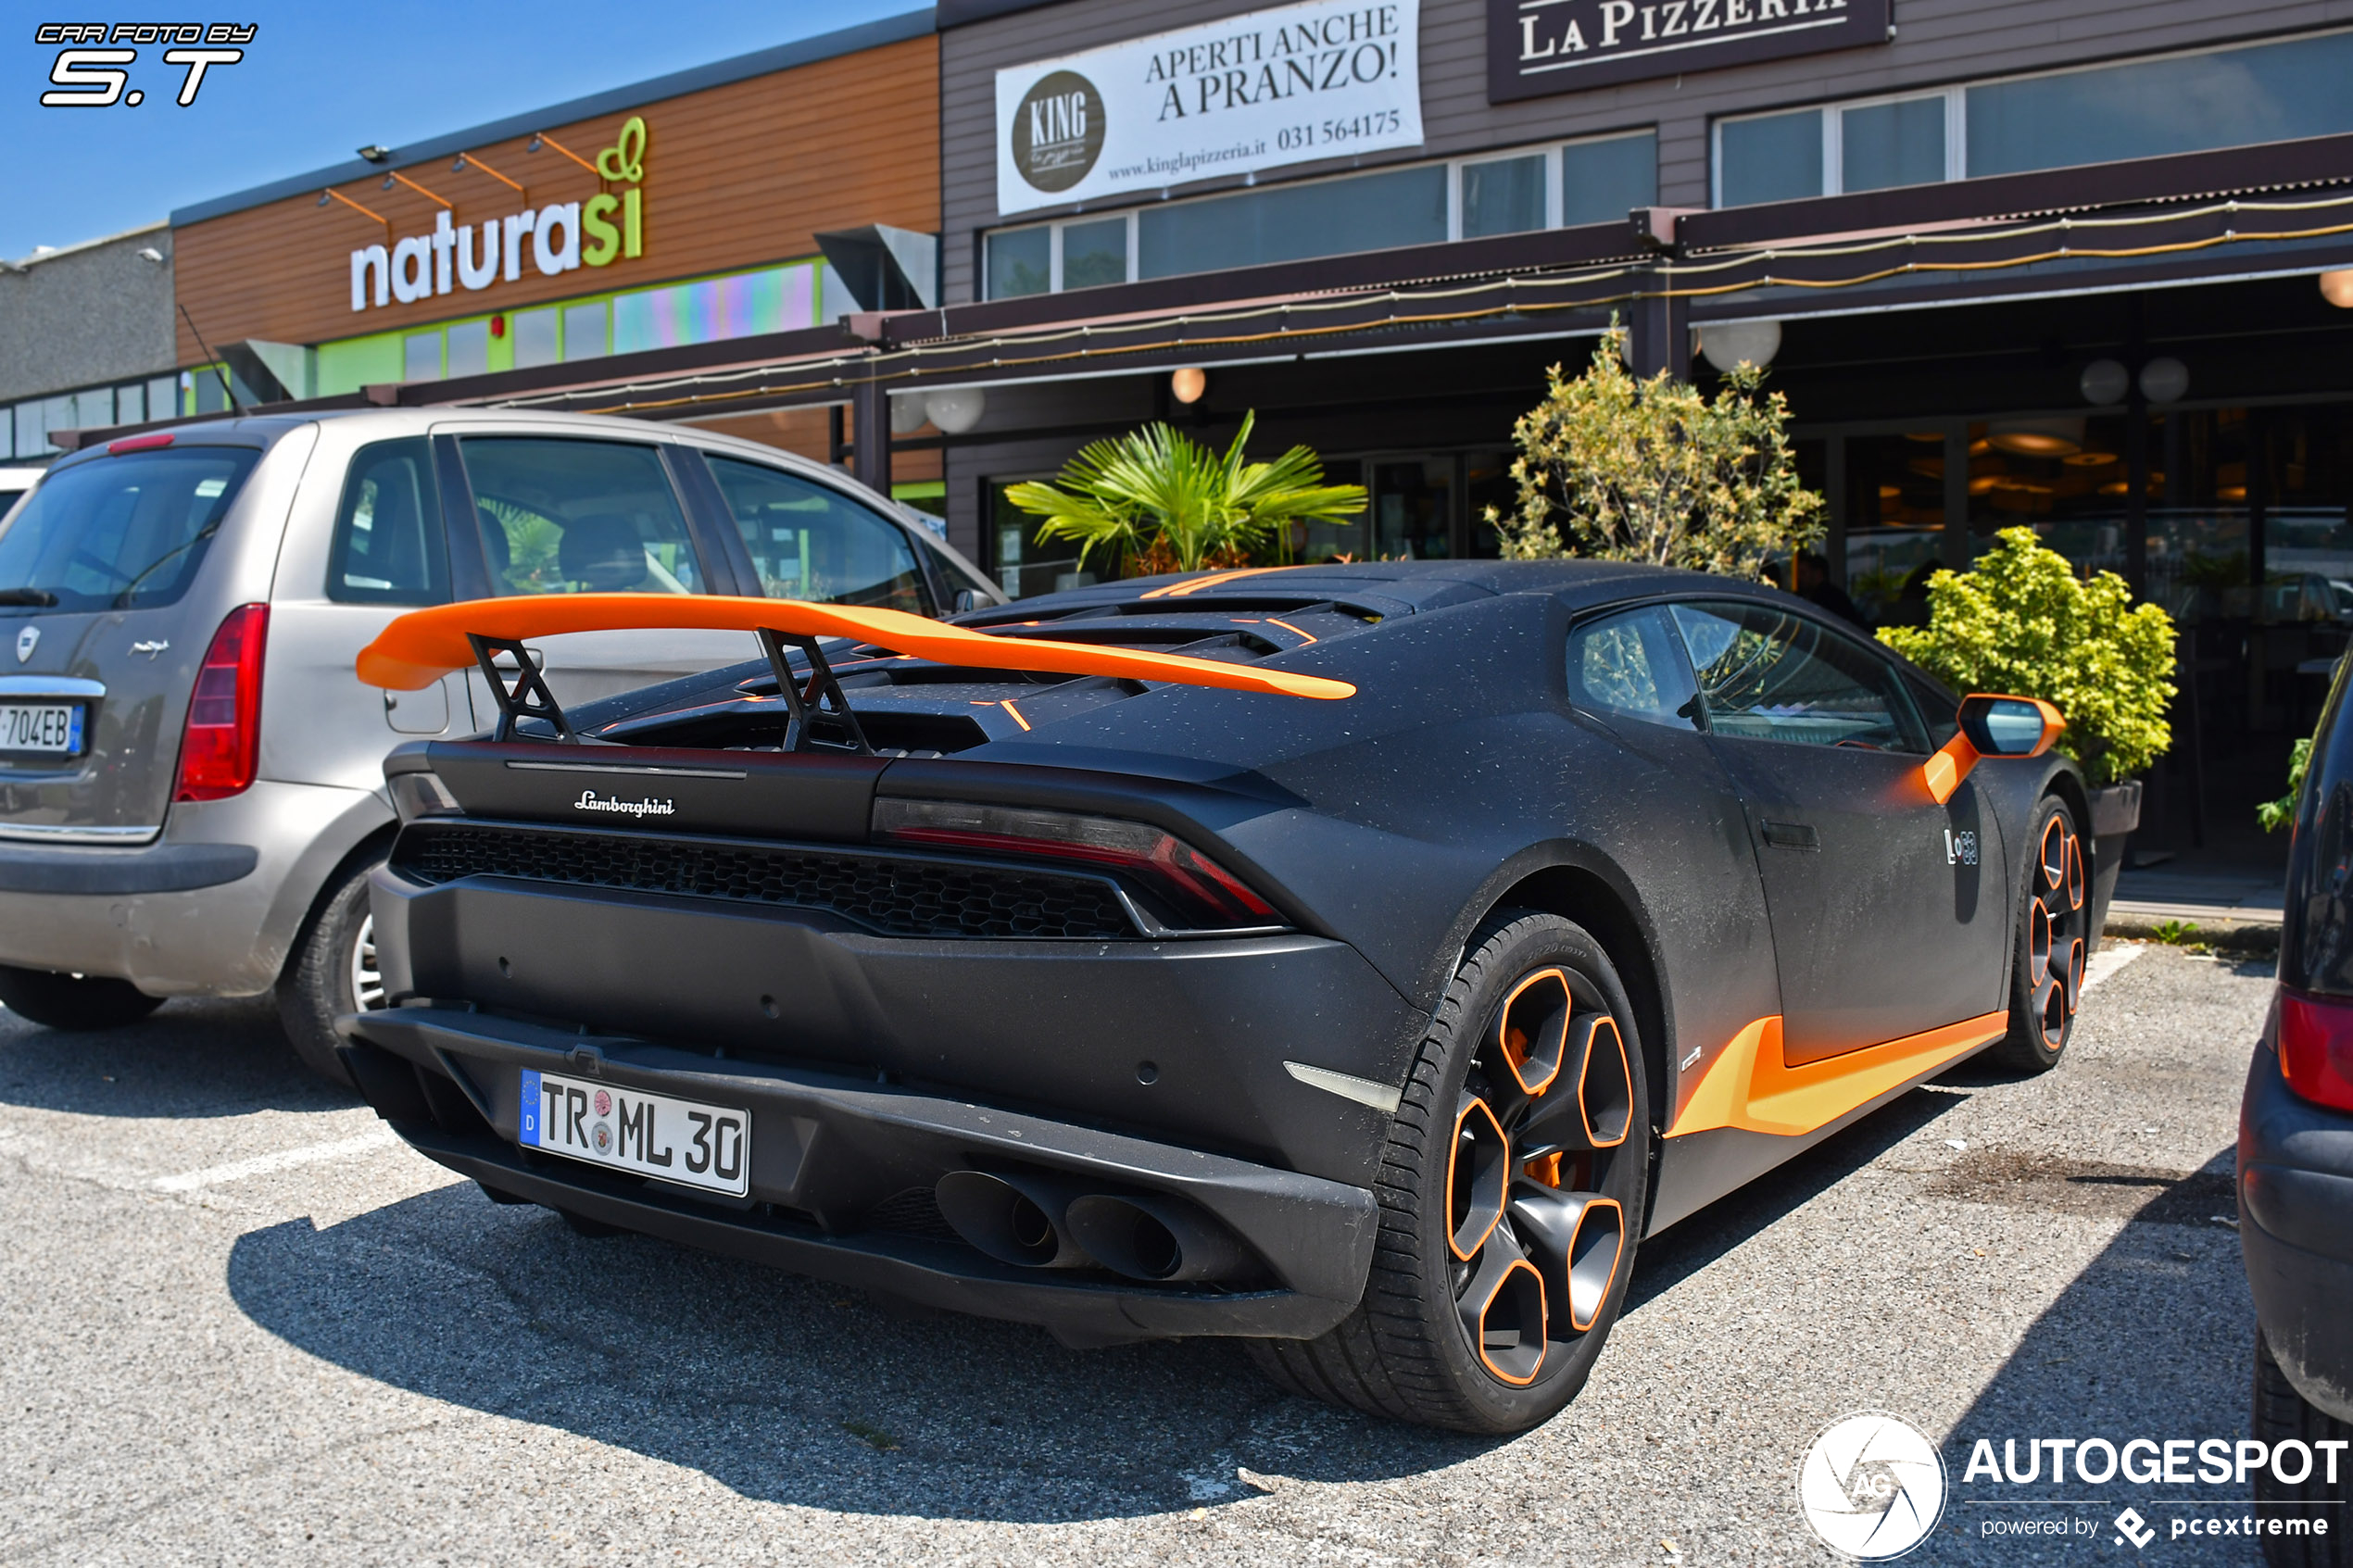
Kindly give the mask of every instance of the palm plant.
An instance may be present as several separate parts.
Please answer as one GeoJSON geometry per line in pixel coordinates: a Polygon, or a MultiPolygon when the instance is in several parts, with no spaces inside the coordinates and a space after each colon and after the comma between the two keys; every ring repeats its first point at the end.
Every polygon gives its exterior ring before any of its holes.
{"type": "Polygon", "coordinates": [[[1154,423],[1122,437],[1090,444],[1070,460],[1053,484],[1031,482],[1010,487],[1006,497],[1020,509],[1044,519],[1038,540],[1066,539],[1078,543],[1081,567],[1098,547],[1108,550],[1124,573],[1142,562],[1164,560],[1188,572],[1221,559],[1241,559],[1271,540],[1277,559],[1289,558],[1290,522],[1342,520],[1364,510],[1367,493],[1360,485],[1325,485],[1320,461],[1310,448],[1297,445],[1271,462],[1245,463],[1242,453],[1255,423],[1252,411],[1222,458],[1164,423],[1154,423]]]}

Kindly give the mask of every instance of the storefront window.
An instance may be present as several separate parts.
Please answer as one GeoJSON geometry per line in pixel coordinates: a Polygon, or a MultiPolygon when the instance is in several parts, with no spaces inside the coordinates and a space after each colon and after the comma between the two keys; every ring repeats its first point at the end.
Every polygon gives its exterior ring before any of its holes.
{"type": "Polygon", "coordinates": [[[1152,278],[1445,241],[1448,237],[1446,167],[1433,165],[1326,182],[1312,182],[1145,209],[1139,215],[1139,277],[1152,278]]]}
{"type": "Polygon", "coordinates": [[[604,356],[609,350],[608,334],[609,307],[604,300],[567,306],[562,308],[563,336],[562,358],[567,361],[604,356]]]}
{"type": "Polygon", "coordinates": [[[487,320],[455,324],[448,328],[446,334],[445,374],[452,378],[481,375],[488,372],[489,331],[487,320]]]}
{"type": "Polygon", "coordinates": [[[1062,233],[1063,256],[1063,289],[1074,289],[1125,282],[1128,276],[1128,224],[1125,215],[1102,220],[1065,225],[1062,233]]]}
{"type": "Polygon", "coordinates": [[[1967,88],[1968,169],[1972,177],[2353,132],[2353,31],[2332,34],[1993,83],[1967,88]]]}
{"type": "Polygon", "coordinates": [[[1727,121],[1718,127],[1718,206],[1729,207],[1809,197],[1823,194],[1823,110],[1805,110],[1793,113],[1727,121]]]}
{"type": "Polygon", "coordinates": [[[993,299],[1024,296],[1047,293],[1051,287],[1051,259],[1053,236],[1050,225],[998,232],[988,236],[988,296],[993,299]]]}
{"type": "MultiPolygon", "coordinates": [[[[988,569],[1008,597],[1018,598],[1091,584],[1116,569],[1116,563],[1101,558],[1100,551],[1083,570],[1078,566],[1076,545],[1061,539],[1040,543],[1035,537],[1041,520],[1016,508],[1006,499],[1005,491],[1026,477],[1017,475],[988,482],[988,516],[986,540],[988,569]]],[[[1051,480],[1051,475],[1026,476],[1051,480]]]]}
{"type": "Polygon", "coordinates": [[[1957,86],[1929,94],[1719,120],[1716,126],[1717,206],[1726,207],[2353,132],[2353,97],[2344,87],[2353,76],[2353,31],[2339,32],[1957,86]],[[1947,128],[1966,124],[1965,136],[1947,128]]]}
{"type": "Polygon", "coordinates": [[[1453,556],[1454,459],[1449,456],[1375,461],[1371,463],[1375,555],[1381,559],[1443,559],[1453,556]]]}
{"type": "Polygon", "coordinates": [[[1926,621],[1925,581],[1942,562],[1941,535],[1944,521],[1944,433],[1929,429],[1892,434],[1846,438],[1846,589],[1863,618],[1875,624],[1919,624],[1926,621]]]}
{"type": "Polygon", "coordinates": [[[1942,94],[1848,109],[1841,115],[1842,188],[1849,192],[1940,182],[1946,177],[1946,99],[1942,94]]]}
{"type": "Polygon", "coordinates": [[[1542,229],[1545,225],[1545,158],[1540,155],[1463,165],[1461,174],[1462,237],[1466,239],[1542,229]]]}
{"type": "Polygon", "coordinates": [[[518,369],[556,363],[560,359],[559,316],[554,307],[514,313],[508,320],[513,339],[514,364],[518,369]]]}
{"type": "Polygon", "coordinates": [[[1561,225],[1567,227],[1604,222],[1623,222],[1633,208],[1654,205],[1657,199],[1656,132],[1646,131],[1640,133],[1566,144],[1560,150],[1562,200],[1561,225]]]}

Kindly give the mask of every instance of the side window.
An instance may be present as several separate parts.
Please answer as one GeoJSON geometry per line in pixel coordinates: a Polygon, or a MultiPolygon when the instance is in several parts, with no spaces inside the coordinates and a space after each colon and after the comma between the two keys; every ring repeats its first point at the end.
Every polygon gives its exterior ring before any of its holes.
{"type": "Polygon", "coordinates": [[[336,517],[328,567],[327,597],[337,602],[424,605],[447,602],[450,596],[446,536],[428,440],[419,437],[375,444],[361,448],[352,461],[336,517]]]}
{"type": "Polygon", "coordinates": [[[1581,707],[1651,722],[1698,730],[1700,710],[1692,673],[1664,610],[1649,606],[1578,627],[1569,635],[1567,674],[1571,698],[1581,707]]]}
{"type": "Polygon", "coordinates": [[[1929,747],[1940,747],[1949,742],[1958,732],[1957,701],[1934,684],[1915,673],[1906,672],[1906,682],[1917,711],[1924,721],[1929,747]]]}
{"type": "Polygon", "coordinates": [[[495,595],[617,592],[694,594],[708,591],[707,580],[694,553],[684,517],[657,449],[649,445],[548,437],[466,437],[459,442],[495,595]]]}
{"type": "Polygon", "coordinates": [[[1827,746],[1843,746],[1902,751],[1928,750],[1894,664],[1810,619],[1761,604],[1674,605],[1672,613],[1691,656],[1712,731],[1721,735],[1827,746]]]}
{"type": "Polygon", "coordinates": [[[918,542],[931,566],[935,580],[950,596],[951,608],[956,595],[968,589],[975,594],[980,607],[994,605],[998,587],[929,539],[918,536],[918,542]]]}
{"type": "Polygon", "coordinates": [[[837,492],[782,470],[743,460],[711,456],[710,466],[757,571],[765,596],[892,608],[916,614],[933,613],[920,570],[905,532],[837,492]]]}

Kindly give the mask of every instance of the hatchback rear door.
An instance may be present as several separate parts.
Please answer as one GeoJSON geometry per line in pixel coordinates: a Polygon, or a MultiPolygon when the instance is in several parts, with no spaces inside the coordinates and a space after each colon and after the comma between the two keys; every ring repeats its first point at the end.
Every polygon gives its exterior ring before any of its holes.
{"type": "Polygon", "coordinates": [[[263,439],[223,432],[139,439],[59,463],[12,512],[0,534],[0,837],[73,843],[141,843],[159,832],[171,799],[184,717],[196,668],[227,610],[247,598],[263,598],[287,499],[310,442],[299,434],[265,455],[263,439]]]}

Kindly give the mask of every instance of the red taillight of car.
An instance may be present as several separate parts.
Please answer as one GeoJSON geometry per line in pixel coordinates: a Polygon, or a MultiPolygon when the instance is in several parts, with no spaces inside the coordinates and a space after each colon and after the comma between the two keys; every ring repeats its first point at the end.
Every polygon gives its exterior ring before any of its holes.
{"type": "Polygon", "coordinates": [[[2334,1109],[2353,1110],[2353,998],[2322,997],[2280,989],[2277,1041],[2284,1074],[2290,1087],[2303,1098],[2334,1109]]]}
{"type": "Polygon", "coordinates": [[[1131,877],[1162,901],[1177,919],[1199,928],[1265,926],[1282,922],[1270,904],[1214,860],[1162,829],[1143,822],[1014,807],[883,798],[875,802],[872,828],[879,840],[908,845],[1076,861],[1131,877]]]}
{"type": "Polygon", "coordinates": [[[205,801],[238,795],[253,784],[258,765],[261,683],[268,618],[268,606],[249,603],[232,611],[219,628],[200,666],[188,711],[174,800],[205,801]]]}

